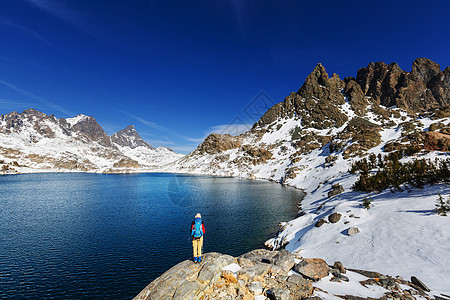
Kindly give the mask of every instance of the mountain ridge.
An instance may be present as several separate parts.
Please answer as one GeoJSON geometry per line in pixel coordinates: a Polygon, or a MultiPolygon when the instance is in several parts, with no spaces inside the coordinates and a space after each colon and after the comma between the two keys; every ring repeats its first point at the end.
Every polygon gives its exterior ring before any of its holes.
{"type": "Polygon", "coordinates": [[[53,115],[48,115],[31,108],[20,113],[16,111],[0,116],[0,141],[2,141],[0,156],[2,163],[2,173],[46,171],[56,170],[61,171],[78,171],[101,172],[136,172],[149,171],[184,156],[174,153],[170,148],[160,147],[156,149],[142,139],[132,124],[110,136],[104,130],[92,116],[80,114],[75,117],[66,119],[62,118],[58,119],[53,115]]]}

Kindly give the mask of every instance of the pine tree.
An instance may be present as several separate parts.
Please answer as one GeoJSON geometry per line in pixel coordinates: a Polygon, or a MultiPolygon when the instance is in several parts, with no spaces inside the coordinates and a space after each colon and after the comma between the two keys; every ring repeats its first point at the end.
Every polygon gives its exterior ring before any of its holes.
{"type": "Polygon", "coordinates": [[[438,198],[436,201],[436,211],[439,215],[446,216],[450,211],[450,195],[447,201],[446,202],[440,193],[438,196],[438,198]]]}
{"type": "Polygon", "coordinates": [[[372,200],[373,199],[369,196],[367,199],[366,195],[363,200],[361,205],[366,209],[370,209],[372,200]]]}

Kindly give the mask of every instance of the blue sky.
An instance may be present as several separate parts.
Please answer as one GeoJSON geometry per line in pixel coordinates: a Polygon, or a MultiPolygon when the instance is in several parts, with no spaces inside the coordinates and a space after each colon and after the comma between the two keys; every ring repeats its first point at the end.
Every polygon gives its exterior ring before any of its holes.
{"type": "Polygon", "coordinates": [[[178,152],[187,153],[194,149],[209,132],[241,131],[251,126],[269,103],[281,102],[291,91],[297,91],[306,77],[317,63],[322,62],[329,74],[338,73],[340,77],[355,76],[358,69],[373,61],[397,62],[404,70],[410,70],[412,62],[416,57],[427,57],[439,63],[442,69],[450,64],[450,1],[327,1],[203,0],[178,1],[158,0],[0,0],[0,115],[33,107],[48,114],[66,118],[82,113],[94,116],[110,135],[132,123],[144,139],[154,146],[168,146],[178,152]]]}

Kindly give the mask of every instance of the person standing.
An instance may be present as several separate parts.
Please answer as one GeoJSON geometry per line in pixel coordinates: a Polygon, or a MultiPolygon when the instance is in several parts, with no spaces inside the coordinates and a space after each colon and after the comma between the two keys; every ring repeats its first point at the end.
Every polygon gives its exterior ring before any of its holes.
{"type": "Polygon", "coordinates": [[[202,255],[203,237],[205,230],[204,224],[200,213],[197,213],[193,222],[192,221],[191,229],[191,233],[193,249],[194,262],[201,262],[202,260],[202,255]]]}

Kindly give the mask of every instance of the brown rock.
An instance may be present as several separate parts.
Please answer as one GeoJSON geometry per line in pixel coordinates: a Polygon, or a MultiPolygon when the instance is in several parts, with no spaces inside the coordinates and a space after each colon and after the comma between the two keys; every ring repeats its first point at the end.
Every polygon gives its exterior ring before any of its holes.
{"type": "Polygon", "coordinates": [[[272,259],[272,261],[273,265],[278,266],[285,272],[289,272],[295,264],[294,257],[294,256],[290,251],[283,249],[282,249],[278,251],[278,252],[272,259]]]}
{"type": "Polygon", "coordinates": [[[214,133],[208,136],[197,148],[192,154],[214,154],[222,152],[230,149],[239,148],[240,144],[237,138],[227,134],[223,135],[214,133]]]}
{"type": "Polygon", "coordinates": [[[321,227],[323,224],[328,223],[325,219],[321,218],[323,219],[320,219],[320,220],[316,222],[315,227],[321,227]]]}
{"type": "Polygon", "coordinates": [[[337,271],[338,269],[340,273],[345,274],[346,272],[346,270],[343,265],[340,261],[336,261],[333,265],[333,268],[337,269],[337,271]]]}
{"type": "MultiPolygon", "coordinates": [[[[344,189],[340,184],[336,183],[338,184],[333,184],[331,189],[328,193],[328,198],[335,196],[344,192],[344,189]]],[[[336,222],[331,222],[334,223],[336,222]]]]}
{"type": "Polygon", "coordinates": [[[130,158],[126,157],[127,158],[123,158],[115,163],[114,163],[113,167],[116,168],[139,168],[140,166],[140,164],[136,161],[130,158]]]}
{"type": "Polygon", "coordinates": [[[336,212],[328,216],[328,219],[330,223],[336,223],[340,220],[341,216],[341,214],[336,212]]]}
{"type": "Polygon", "coordinates": [[[272,153],[269,151],[265,149],[249,145],[245,145],[241,147],[241,150],[246,152],[247,154],[256,159],[256,164],[265,163],[268,159],[272,158],[272,153]]]}
{"type": "Polygon", "coordinates": [[[317,258],[305,258],[297,264],[295,265],[294,269],[298,272],[304,276],[313,280],[317,280],[322,278],[328,276],[329,267],[324,260],[317,258]]]}
{"type": "Polygon", "coordinates": [[[422,144],[425,149],[431,151],[450,151],[450,135],[445,134],[437,132],[419,132],[421,133],[414,134],[410,136],[411,142],[414,144],[422,144]]]}

